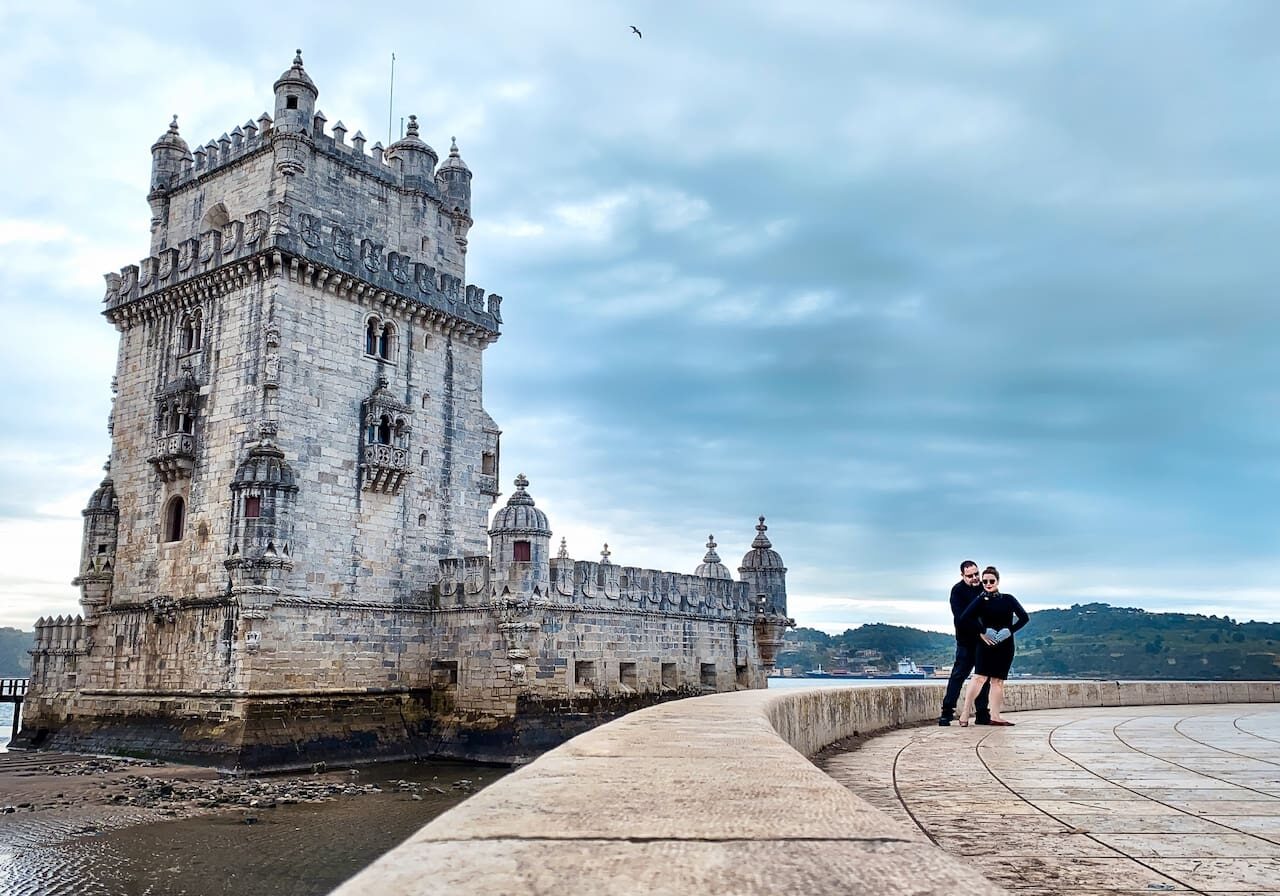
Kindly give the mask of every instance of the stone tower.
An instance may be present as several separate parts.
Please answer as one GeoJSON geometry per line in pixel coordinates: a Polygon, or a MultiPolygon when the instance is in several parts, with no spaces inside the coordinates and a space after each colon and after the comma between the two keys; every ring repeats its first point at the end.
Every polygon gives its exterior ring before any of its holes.
{"type": "Polygon", "coordinates": [[[741,579],[761,604],[765,613],[785,617],[787,612],[787,599],[785,578],[786,570],[781,557],[773,548],[767,536],[764,516],[760,516],[756,528],[757,532],[750,549],[744,556],[739,571],[741,579]]]}
{"type": "Polygon", "coordinates": [[[501,297],[464,283],[473,178],[454,141],[442,163],[410,115],[404,137],[385,148],[326,120],[300,54],[274,84],[274,109],[193,150],[180,135],[176,117],[152,147],[150,255],[106,276],[105,316],[120,332],[108,475],[88,502],[78,576],[84,616],[39,620],[21,742],[70,749],[143,752],[234,767],[288,767],[328,759],[446,755],[499,761],[526,758],[605,718],[672,697],[763,686],[787,625],[785,570],[760,526],[736,582],[720,561],[713,542],[694,576],[610,562],[607,545],[599,563],[550,556],[551,527],[519,476],[509,502],[487,521],[498,491],[500,430],[483,408],[483,354],[499,337],[501,297]]]}
{"type": "Polygon", "coordinates": [[[279,597],[405,600],[408,581],[423,577],[440,557],[485,553],[487,513],[497,493],[497,430],[482,407],[482,353],[498,336],[497,299],[464,284],[471,174],[456,153],[438,173],[436,153],[420,139],[414,116],[403,140],[368,153],[358,131],[349,145],[341,122],[326,136],[316,88],[299,55],[274,84],[274,118],[265,114],[190,152],[174,121],[153,147],[151,257],[110,277],[106,316],[121,330],[119,390],[113,413],[113,478],[122,522],[118,552],[133,576],[113,589],[117,605],[149,600],[157,594],[206,599],[232,592],[261,610],[279,597]]]}

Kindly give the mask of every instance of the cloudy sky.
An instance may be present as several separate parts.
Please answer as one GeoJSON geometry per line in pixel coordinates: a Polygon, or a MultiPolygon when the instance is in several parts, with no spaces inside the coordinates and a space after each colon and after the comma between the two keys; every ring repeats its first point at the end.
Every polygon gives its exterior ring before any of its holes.
{"type": "Polygon", "coordinates": [[[946,629],[946,594],[962,557],[996,563],[1029,609],[1089,601],[1280,620],[1278,267],[1280,127],[1280,5],[1269,2],[923,3],[904,2],[496,3],[345,7],[348,17],[316,15],[317,4],[47,3],[0,3],[0,309],[0,624],[27,626],[40,614],[75,611],[81,507],[101,476],[117,334],[99,315],[104,274],[147,252],[149,147],[175,113],[193,146],[271,108],[271,84],[301,46],[327,118],[386,142],[390,54],[397,54],[393,121],[416,112],[427,140],[443,153],[454,134],[475,176],[468,279],[504,295],[505,335],[486,354],[486,406],[503,427],[503,479],[522,471],[574,557],[593,559],[606,539],[617,563],[692,571],[710,531],[734,568],[762,512],[787,567],[792,612],[799,623],[835,631],[873,620],[946,629]]]}

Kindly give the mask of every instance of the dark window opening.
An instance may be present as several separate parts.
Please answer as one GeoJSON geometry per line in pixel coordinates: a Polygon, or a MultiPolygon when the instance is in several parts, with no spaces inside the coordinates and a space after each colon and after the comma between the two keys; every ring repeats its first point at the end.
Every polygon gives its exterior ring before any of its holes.
{"type": "Polygon", "coordinates": [[[389,326],[384,326],[381,333],[378,338],[376,355],[386,360],[390,360],[392,356],[392,349],[395,332],[393,327],[389,326]]]}
{"type": "Polygon", "coordinates": [[[716,675],[716,667],[714,663],[702,663],[700,666],[700,683],[703,688],[715,688],[717,684],[716,675]]]}
{"type": "Polygon", "coordinates": [[[444,687],[458,685],[458,661],[433,661],[431,667],[431,675],[432,685],[436,687],[444,687]]]}
{"type": "Polygon", "coordinates": [[[513,561],[531,561],[531,542],[523,540],[518,540],[513,543],[513,561]]]}
{"type": "Polygon", "coordinates": [[[624,686],[634,689],[637,687],[637,683],[636,662],[621,662],[619,665],[619,683],[624,686]]]}
{"type": "Polygon", "coordinates": [[[244,514],[245,518],[259,518],[261,515],[261,496],[246,496],[244,503],[244,514]]]}
{"type": "Polygon", "coordinates": [[[482,467],[481,472],[485,475],[496,475],[496,456],[490,452],[484,452],[482,455],[482,467]]]}
{"type": "Polygon", "coordinates": [[[377,430],[377,438],[376,440],[378,444],[389,445],[391,442],[391,425],[389,417],[385,415],[380,418],[377,430]]]}
{"type": "Polygon", "coordinates": [[[286,96],[286,108],[292,110],[298,108],[298,98],[292,95],[286,96]]]}
{"type": "Polygon", "coordinates": [[[674,663],[661,663],[661,685],[664,690],[675,690],[678,685],[678,680],[677,665],[674,663]]]}
{"type": "Polygon", "coordinates": [[[180,496],[176,496],[170,500],[165,517],[165,542],[172,542],[180,541],[183,537],[185,520],[185,502],[180,496]]]}

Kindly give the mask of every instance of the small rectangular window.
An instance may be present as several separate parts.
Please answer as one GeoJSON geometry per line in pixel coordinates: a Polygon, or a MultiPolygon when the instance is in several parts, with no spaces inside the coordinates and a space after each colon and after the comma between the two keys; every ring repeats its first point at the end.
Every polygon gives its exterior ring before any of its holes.
{"type": "Polygon", "coordinates": [[[674,663],[661,663],[661,685],[663,690],[672,691],[676,690],[678,686],[678,680],[677,665],[674,663]]]}
{"type": "Polygon", "coordinates": [[[513,561],[519,562],[523,561],[526,562],[531,561],[531,542],[523,540],[518,540],[513,543],[513,561]]]}
{"type": "Polygon", "coordinates": [[[595,663],[592,661],[576,661],[574,666],[575,680],[576,687],[593,687],[596,683],[595,663]]]}
{"type": "Polygon", "coordinates": [[[443,687],[456,686],[458,682],[458,661],[433,661],[431,665],[431,679],[433,687],[443,687]]]}
{"type": "Polygon", "coordinates": [[[245,518],[259,518],[261,514],[261,496],[246,496],[244,503],[244,514],[245,518]]]}
{"type": "Polygon", "coordinates": [[[619,664],[619,683],[627,688],[636,689],[637,685],[636,662],[623,662],[619,664]]]}
{"type": "Polygon", "coordinates": [[[494,454],[489,452],[482,453],[482,465],[481,472],[485,475],[496,475],[496,459],[494,454]]]}
{"type": "Polygon", "coordinates": [[[710,688],[714,689],[717,685],[716,667],[714,663],[702,663],[700,667],[700,680],[702,688],[710,688]]]}

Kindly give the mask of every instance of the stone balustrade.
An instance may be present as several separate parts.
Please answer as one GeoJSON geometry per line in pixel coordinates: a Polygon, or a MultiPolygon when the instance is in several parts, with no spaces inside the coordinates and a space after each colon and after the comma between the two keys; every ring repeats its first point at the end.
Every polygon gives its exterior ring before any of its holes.
{"type": "MultiPolygon", "coordinates": [[[[900,825],[818,770],[805,758],[845,736],[933,720],[943,697],[941,684],[747,691],[674,701],[636,712],[577,737],[509,775],[435,820],[335,892],[334,896],[475,893],[711,894],[993,894],[1003,892],[967,865],[930,846],[910,841],[900,825]]],[[[1280,701],[1280,682],[1065,682],[1009,684],[1009,711],[1124,705],[1271,702],[1280,701]]]]}

